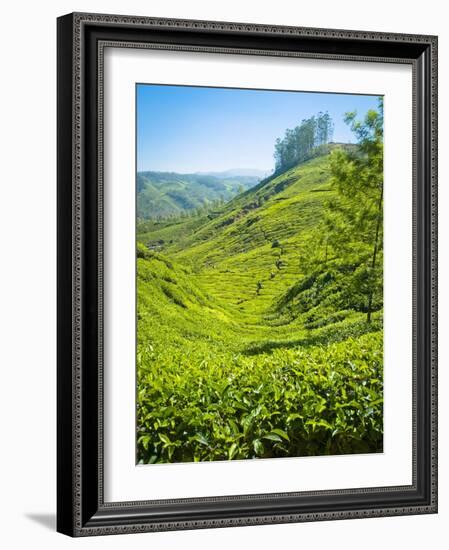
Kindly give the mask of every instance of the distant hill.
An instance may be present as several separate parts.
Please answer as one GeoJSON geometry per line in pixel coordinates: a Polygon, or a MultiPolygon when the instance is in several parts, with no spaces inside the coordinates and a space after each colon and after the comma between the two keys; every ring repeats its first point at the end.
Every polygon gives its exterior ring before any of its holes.
{"type": "Polygon", "coordinates": [[[202,175],[207,175],[214,176],[219,178],[238,177],[244,176],[248,177],[257,177],[261,179],[265,178],[272,173],[272,170],[265,170],[246,168],[238,168],[219,172],[197,172],[197,174],[202,175]]]}
{"type": "Polygon", "coordinates": [[[140,219],[148,219],[163,218],[179,214],[219,202],[226,202],[241,192],[249,189],[259,183],[261,178],[260,174],[254,175],[234,174],[234,169],[223,173],[209,174],[181,174],[173,172],[138,172],[137,177],[137,214],[140,219]]]}

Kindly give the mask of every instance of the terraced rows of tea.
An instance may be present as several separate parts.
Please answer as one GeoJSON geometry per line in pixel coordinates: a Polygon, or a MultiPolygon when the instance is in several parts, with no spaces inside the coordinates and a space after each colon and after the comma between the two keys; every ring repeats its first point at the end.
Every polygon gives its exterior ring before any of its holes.
{"type": "Polygon", "coordinates": [[[382,304],[378,302],[368,323],[365,310],[345,297],[345,286],[356,271],[357,260],[339,256],[326,242],[324,246],[320,235],[326,203],[335,199],[327,154],[298,165],[276,177],[272,177],[204,215],[175,219],[145,221],[138,224],[137,266],[138,368],[137,417],[138,461],[144,463],[263,458],[381,451],[382,447],[382,304]],[[310,257],[320,248],[323,258],[311,266],[310,257]]]}

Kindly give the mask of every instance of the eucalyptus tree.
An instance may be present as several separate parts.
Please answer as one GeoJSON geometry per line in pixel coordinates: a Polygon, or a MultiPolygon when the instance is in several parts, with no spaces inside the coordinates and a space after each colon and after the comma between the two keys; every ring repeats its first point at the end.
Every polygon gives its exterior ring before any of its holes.
{"type": "Polygon", "coordinates": [[[303,119],[299,125],[292,129],[287,129],[282,139],[278,138],[275,143],[274,151],[275,167],[275,172],[279,173],[288,169],[299,163],[311,158],[322,151],[322,146],[328,143],[332,139],[333,127],[333,123],[329,114],[320,112],[318,115],[303,119]]]}

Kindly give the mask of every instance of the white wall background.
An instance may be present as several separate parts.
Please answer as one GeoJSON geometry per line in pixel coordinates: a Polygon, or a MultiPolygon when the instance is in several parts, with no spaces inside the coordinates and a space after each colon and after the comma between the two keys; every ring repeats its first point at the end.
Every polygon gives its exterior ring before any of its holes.
{"type": "Polygon", "coordinates": [[[439,515],[344,521],[136,535],[73,540],[55,533],[55,407],[55,362],[56,302],[55,298],[56,154],[56,17],[72,11],[83,11],[280,24],[416,33],[438,34],[440,38],[440,121],[448,120],[449,74],[449,34],[444,0],[428,2],[413,0],[407,2],[343,0],[323,0],[319,2],[219,0],[215,2],[204,0],[135,0],[31,2],[6,3],[2,9],[0,106],[1,152],[0,250],[2,255],[0,271],[0,416],[1,420],[0,443],[0,540],[4,548],[95,548],[180,548],[187,549],[256,548],[260,550],[282,545],[295,548],[338,549],[420,548],[445,548],[449,530],[449,450],[447,425],[449,402],[443,398],[449,388],[448,357],[448,288],[443,282],[449,279],[449,260],[445,237],[449,230],[449,218],[445,212],[449,206],[447,149],[449,141],[443,126],[440,135],[440,392],[440,511],[439,515]]]}

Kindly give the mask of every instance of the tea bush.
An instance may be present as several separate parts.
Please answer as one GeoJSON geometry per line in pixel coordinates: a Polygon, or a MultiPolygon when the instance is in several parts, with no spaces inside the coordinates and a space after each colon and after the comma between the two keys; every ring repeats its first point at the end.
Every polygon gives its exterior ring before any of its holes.
{"type": "Polygon", "coordinates": [[[140,460],[146,463],[197,461],[371,452],[382,450],[382,356],[380,352],[382,336],[378,332],[326,346],[281,350],[250,357],[241,354],[209,353],[204,349],[201,362],[193,363],[190,355],[180,348],[165,353],[149,344],[140,348],[138,356],[138,444],[140,460]]]}

